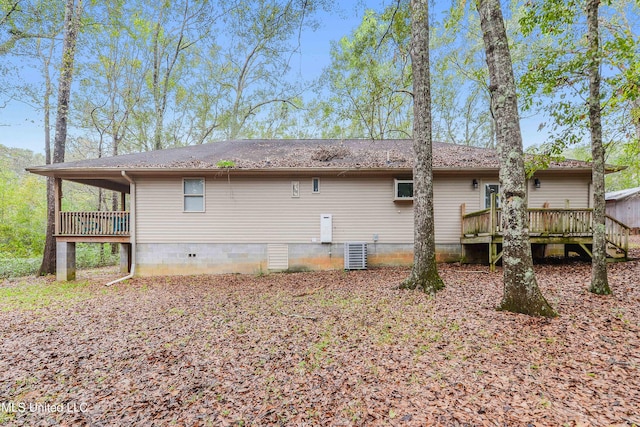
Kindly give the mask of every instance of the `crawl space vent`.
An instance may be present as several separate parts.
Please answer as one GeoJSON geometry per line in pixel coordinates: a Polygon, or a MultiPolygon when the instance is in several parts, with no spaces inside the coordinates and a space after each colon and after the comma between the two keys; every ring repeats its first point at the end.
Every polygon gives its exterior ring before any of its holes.
{"type": "Polygon", "coordinates": [[[268,270],[273,270],[280,271],[287,270],[289,267],[288,244],[267,244],[267,255],[268,261],[267,266],[268,270]]]}
{"type": "Polygon", "coordinates": [[[344,266],[345,270],[362,270],[367,268],[367,244],[362,242],[346,242],[344,248],[344,266]]]}

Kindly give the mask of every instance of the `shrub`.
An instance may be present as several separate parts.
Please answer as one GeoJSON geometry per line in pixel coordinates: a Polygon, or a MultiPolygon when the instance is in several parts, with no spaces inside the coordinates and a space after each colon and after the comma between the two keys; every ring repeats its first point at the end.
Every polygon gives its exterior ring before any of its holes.
{"type": "Polygon", "coordinates": [[[18,277],[32,275],[36,275],[41,263],[41,258],[14,258],[6,257],[7,254],[0,254],[0,278],[18,277]]]}
{"type": "MultiPolygon", "coordinates": [[[[76,267],[80,269],[93,268],[116,265],[119,261],[119,253],[113,254],[112,255],[110,245],[106,244],[84,243],[78,243],[76,247],[76,267]],[[103,246],[103,252],[101,253],[100,247],[103,246]]],[[[34,257],[20,257],[10,253],[4,252],[0,252],[0,278],[9,278],[33,275],[37,274],[39,268],[42,260],[41,255],[34,257]]]]}

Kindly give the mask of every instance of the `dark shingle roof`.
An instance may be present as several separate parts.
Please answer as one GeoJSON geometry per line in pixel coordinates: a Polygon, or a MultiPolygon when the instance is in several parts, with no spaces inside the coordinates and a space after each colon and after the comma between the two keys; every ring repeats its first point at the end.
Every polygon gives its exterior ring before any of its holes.
{"type": "MultiPolygon", "coordinates": [[[[297,140],[233,140],[133,154],[55,164],[31,169],[33,171],[64,169],[152,169],[160,168],[181,169],[214,169],[220,167],[220,162],[233,162],[233,167],[240,169],[307,168],[387,168],[409,169],[413,167],[413,153],[412,140],[323,140],[319,139],[297,140]]],[[[496,150],[445,143],[433,143],[434,169],[497,169],[499,165],[496,150]]],[[[588,167],[589,163],[569,160],[561,163],[552,164],[551,167],[575,168],[588,167]]]]}

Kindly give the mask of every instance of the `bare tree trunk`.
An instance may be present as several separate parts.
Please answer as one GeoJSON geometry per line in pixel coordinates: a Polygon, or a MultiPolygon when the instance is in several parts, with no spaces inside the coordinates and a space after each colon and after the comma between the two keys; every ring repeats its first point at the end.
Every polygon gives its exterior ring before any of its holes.
{"type": "Polygon", "coordinates": [[[599,0],[587,0],[587,16],[589,51],[589,100],[588,98],[592,156],[592,176],[594,199],[593,221],[592,274],[590,291],[599,295],[611,294],[607,276],[605,213],[606,208],[605,201],[605,156],[602,135],[600,93],[600,57],[598,17],[599,0]]]}
{"type": "MultiPolygon", "coordinates": [[[[67,131],[67,119],[76,44],[82,10],[82,0],[67,0],[65,8],[64,37],[58,92],[58,100],[56,122],[56,130],[52,163],[60,163],[64,162],[67,131]]],[[[54,229],[55,219],[55,213],[51,203],[55,203],[54,196],[52,189],[53,184],[52,179],[48,187],[48,216],[47,231],[42,263],[39,271],[40,275],[55,273],[56,265],[56,255],[54,229]]]]}
{"type": "MultiPolygon", "coordinates": [[[[105,191],[103,188],[98,188],[98,211],[107,211],[107,203],[105,191]]],[[[98,263],[100,267],[105,264],[105,243],[99,243],[99,259],[98,263]]],[[[101,154],[102,149],[100,147],[99,153],[99,157],[102,157],[102,152],[101,154]]]]}
{"type": "Polygon", "coordinates": [[[410,276],[401,284],[402,288],[414,289],[419,287],[425,292],[433,294],[444,287],[444,283],[439,275],[437,269],[435,249],[433,195],[432,146],[432,127],[429,59],[429,21],[428,8],[429,0],[411,0],[412,31],[411,50],[413,81],[414,107],[413,139],[415,158],[413,173],[414,187],[414,263],[410,276]]]}
{"type": "Polygon", "coordinates": [[[500,162],[500,184],[501,182],[504,239],[503,248],[503,270],[504,292],[499,309],[531,315],[556,316],[555,312],[542,295],[538,287],[533,268],[531,249],[529,240],[526,195],[526,178],[515,83],[510,53],[499,0],[479,0],[477,4],[485,47],[490,78],[491,106],[496,126],[496,137],[500,162]]]}
{"type": "MultiPolygon", "coordinates": [[[[47,225],[45,233],[45,245],[43,251],[43,260],[37,274],[39,275],[53,274],[56,269],[56,251],[54,235],[55,219],[55,207],[54,178],[47,176],[47,225]]],[[[53,41],[51,45],[50,55],[44,64],[45,86],[45,90],[43,103],[44,111],[44,116],[45,160],[46,164],[51,164],[51,155],[50,102],[52,91],[52,84],[49,71],[49,67],[53,46],[53,41]]]]}
{"type": "MultiPolygon", "coordinates": [[[[112,211],[118,211],[119,205],[119,200],[118,193],[112,191],[112,198],[111,202],[112,206],[112,211]]],[[[117,156],[118,154],[119,138],[115,137],[113,139],[112,155],[117,156]]],[[[114,242],[111,246],[111,254],[114,255],[118,252],[118,244],[114,242]]],[[[123,210],[126,208],[122,205],[121,209],[123,210]]]]}
{"type": "Polygon", "coordinates": [[[50,177],[47,177],[47,220],[45,244],[43,251],[43,259],[38,271],[38,275],[54,274],[56,270],[56,244],[54,235],[55,233],[55,205],[54,182],[54,178],[50,177]]]}

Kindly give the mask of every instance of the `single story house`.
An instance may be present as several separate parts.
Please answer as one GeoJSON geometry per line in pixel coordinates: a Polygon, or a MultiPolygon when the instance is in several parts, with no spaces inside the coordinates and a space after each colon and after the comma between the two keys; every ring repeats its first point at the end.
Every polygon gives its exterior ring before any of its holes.
{"type": "MultiPolygon", "coordinates": [[[[59,281],[75,278],[75,242],[121,242],[122,268],[140,276],[153,275],[214,273],[254,273],[282,270],[361,268],[368,266],[410,265],[413,259],[413,159],[412,140],[235,140],[28,168],[30,172],[54,178],[56,191],[56,232],[59,281]],[[61,184],[64,180],[115,190],[122,194],[123,212],[62,212],[61,207],[61,184]]],[[[477,211],[485,212],[488,221],[492,193],[500,193],[498,178],[499,166],[496,150],[436,142],[433,148],[435,233],[438,261],[454,261],[469,258],[487,243],[500,245],[499,239],[487,242],[481,229],[462,228],[467,220],[479,225],[477,211]],[[470,251],[471,256],[462,250],[468,244],[470,251]]],[[[586,162],[567,160],[537,172],[527,183],[529,208],[555,209],[558,215],[566,215],[567,209],[587,211],[592,207],[591,166],[586,162]]]]}
{"type": "Polygon", "coordinates": [[[616,218],[627,225],[636,233],[640,233],[640,187],[636,187],[627,189],[606,193],[605,197],[606,203],[606,211],[608,215],[616,218]]]}

